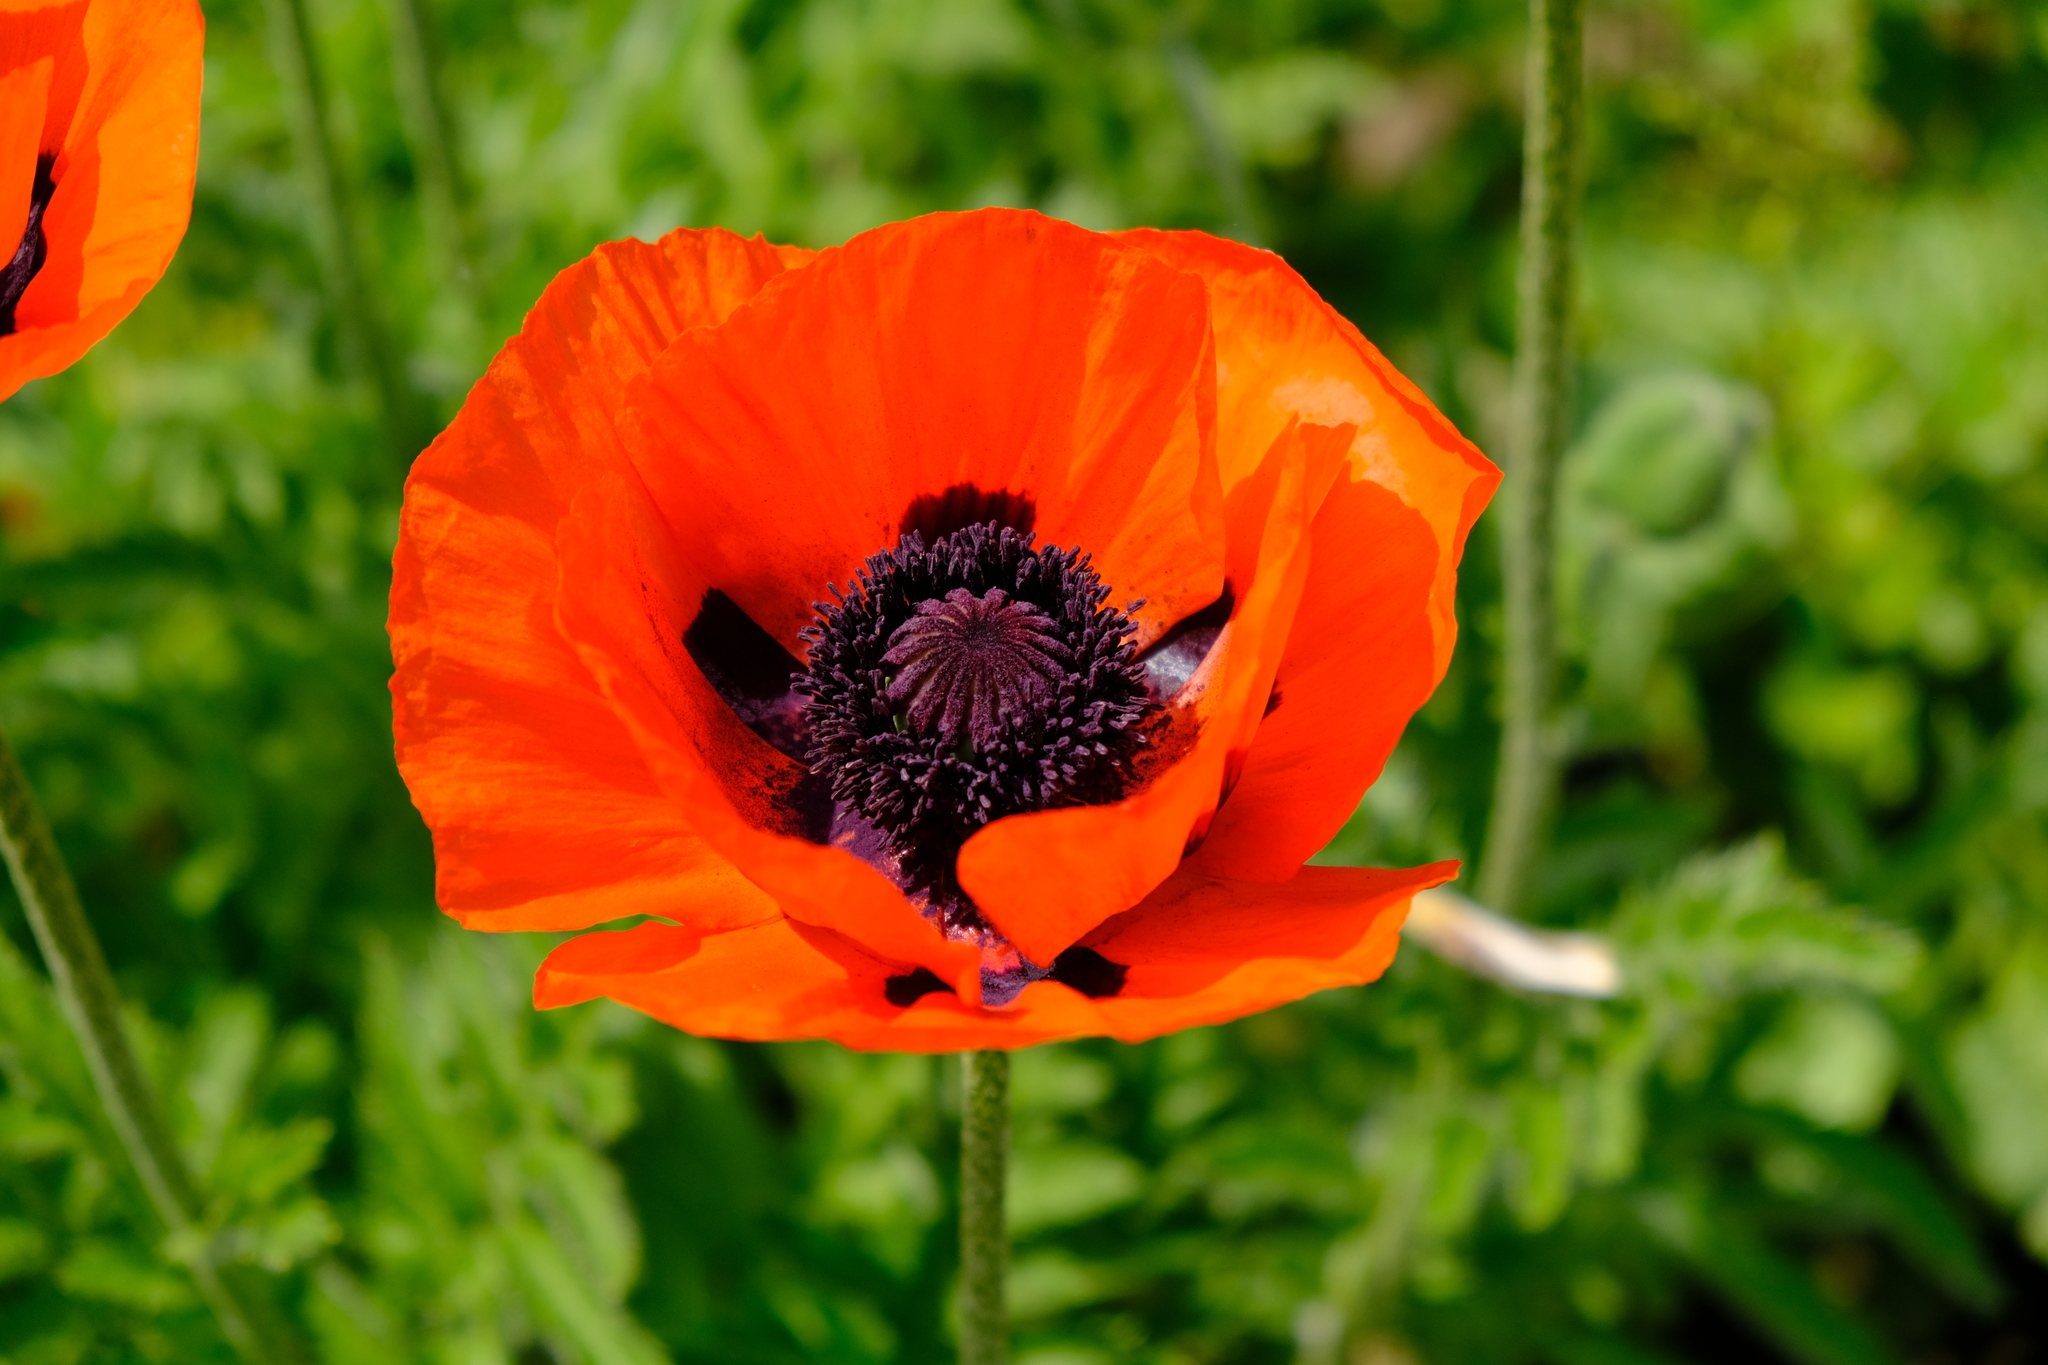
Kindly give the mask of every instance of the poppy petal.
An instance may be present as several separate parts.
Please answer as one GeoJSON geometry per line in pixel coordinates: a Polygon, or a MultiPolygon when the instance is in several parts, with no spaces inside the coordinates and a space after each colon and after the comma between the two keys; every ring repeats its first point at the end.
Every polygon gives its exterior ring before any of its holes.
{"type": "Polygon", "coordinates": [[[415,463],[407,484],[388,620],[395,666],[392,688],[399,767],[434,837],[439,904],[471,927],[495,929],[579,928],[636,913],[654,913],[707,925],[745,924],[775,914],[773,905],[708,848],[648,769],[636,745],[556,625],[556,530],[581,487],[603,469],[623,467],[611,423],[624,387],[682,329],[720,319],[789,259],[767,244],[711,231],[674,233],[660,243],[614,242],[558,276],[475,388],[457,419],[415,463]]]}
{"type": "Polygon", "coordinates": [[[12,52],[25,55],[63,28],[48,54],[54,61],[37,151],[54,154],[54,191],[42,220],[46,258],[15,306],[15,332],[0,338],[0,399],[31,379],[54,373],[75,361],[133,309],[168,266],[189,221],[196,169],[204,23],[198,5],[189,0],[103,0],[90,5],[56,6],[2,17],[12,52]]]}
{"type": "Polygon", "coordinates": [[[1199,281],[1136,249],[1029,212],[932,215],[863,234],[760,295],[721,327],[680,338],[633,394],[632,457],[662,513],[709,580],[792,653],[825,591],[921,521],[920,509],[1002,505],[1049,544],[1086,549],[1118,598],[1147,598],[1139,619],[1146,639],[1212,600],[1221,586],[1220,493],[1215,482],[1210,403],[1213,369],[1205,295],[1199,281]]]}
{"type": "Polygon", "coordinates": [[[983,912],[1027,958],[1046,964],[1106,918],[1136,904],[1167,878],[1201,837],[1255,732],[1288,636],[1309,562],[1310,520],[1351,444],[1352,430],[1294,424],[1279,432],[1260,467],[1232,488],[1226,508],[1226,554],[1237,606],[1201,670],[1183,689],[1173,708],[1171,735],[1194,735],[1191,748],[1134,795],[1119,802],[1020,815],[997,821],[969,838],[958,859],[959,880],[983,912]]]}
{"type": "Polygon", "coordinates": [[[1195,863],[1219,876],[1284,880],[1337,833],[1379,773],[1412,714],[1425,702],[1437,683],[1427,603],[1439,556],[1438,542],[1424,519],[1383,486],[1367,478],[1342,478],[1315,518],[1307,583],[1266,709],[1229,800],[1220,809],[1195,863]]]}
{"type": "Polygon", "coordinates": [[[1438,540],[1437,574],[1429,599],[1436,676],[1442,677],[1455,642],[1455,574],[1466,536],[1498,484],[1500,472],[1440,414],[1416,386],[1386,361],[1357,328],[1323,300],[1278,255],[1196,232],[1139,229],[1116,235],[1205,280],[1217,339],[1219,472],[1226,489],[1249,473],[1276,433],[1292,421],[1353,424],[1352,475],[1382,483],[1427,520],[1438,540]]]}
{"type": "Polygon", "coordinates": [[[1096,996],[1111,982],[1042,980],[1027,987],[1012,1007],[991,1010],[967,1004],[935,975],[888,960],[835,933],[784,920],[713,934],[652,922],[624,932],[587,934],[555,949],[536,976],[535,1004],[550,1009],[604,996],[695,1034],[747,1039],[828,1038],[857,1049],[920,1052],[1022,1047],[1062,1038],[1104,1033],[1132,1043],[1186,1027],[1223,1022],[1335,986],[1361,984],[1379,977],[1393,957],[1408,901],[1416,891],[1450,879],[1455,863],[1406,870],[1307,868],[1291,883],[1236,883],[1189,873],[1179,874],[1139,907],[1110,921],[1088,938],[1089,949],[1115,978],[1115,993],[1096,996]]]}
{"type": "Polygon", "coordinates": [[[0,73],[0,243],[6,255],[11,256],[27,225],[42,133],[42,112],[47,108],[55,61],[54,56],[44,56],[0,73]]]}
{"type": "Polygon", "coordinates": [[[975,1047],[1013,1047],[1100,1031],[1093,1003],[1074,993],[1050,1003],[1021,1031],[1014,1011],[982,1010],[966,1004],[937,976],[901,962],[892,962],[841,935],[788,920],[708,936],[666,925],[644,924],[629,931],[583,935],[553,951],[536,977],[535,1004],[550,1009],[606,997],[694,1034],[743,1039],[829,1038],[853,1048],[878,1051],[945,1052],[975,1047]]]}
{"type": "Polygon", "coordinates": [[[588,481],[557,532],[561,574],[556,620],[640,749],[649,769],[707,843],[776,901],[786,915],[846,935],[890,959],[918,963],[961,983],[978,981],[979,949],[947,940],[881,873],[849,851],[818,842],[830,834],[831,809],[806,791],[806,770],[749,729],[709,683],[684,642],[709,586],[684,557],[639,481],[623,470],[588,481]]]}
{"type": "Polygon", "coordinates": [[[1107,922],[1083,942],[1105,960],[1124,968],[1123,985],[1114,997],[1096,1001],[1114,1037],[1136,1042],[1175,1030],[1237,1018],[1324,989],[1376,980],[1393,960],[1410,899],[1418,891],[1448,882],[1458,873],[1455,861],[1408,869],[1305,867],[1290,882],[1235,882],[1185,868],[1138,907],[1107,922]]]}

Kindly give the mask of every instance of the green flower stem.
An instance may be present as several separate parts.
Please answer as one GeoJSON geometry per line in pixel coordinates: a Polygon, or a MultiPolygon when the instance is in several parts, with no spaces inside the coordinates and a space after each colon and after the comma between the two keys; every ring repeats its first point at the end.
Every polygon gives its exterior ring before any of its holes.
{"type": "Polygon", "coordinates": [[[348,187],[337,157],[326,109],[325,84],[304,0],[266,0],[275,67],[282,82],[298,155],[310,181],[311,225],[327,276],[326,284],[352,361],[367,375],[376,392],[387,442],[407,461],[426,443],[395,348],[388,342],[363,269],[348,187]]]}
{"type": "Polygon", "coordinates": [[[402,103],[416,166],[422,211],[428,233],[443,270],[460,292],[469,293],[475,286],[461,204],[460,181],[450,137],[446,106],[440,88],[435,57],[421,0],[385,0],[391,34],[394,83],[402,103]]]}
{"type": "Polygon", "coordinates": [[[1252,246],[1264,245],[1257,230],[1242,159],[1225,127],[1217,100],[1214,74],[1185,30],[1176,26],[1164,41],[1164,53],[1168,69],[1200,145],[1211,176],[1221,196],[1227,217],[1225,234],[1252,246]]]}
{"type": "Polygon", "coordinates": [[[960,1365],[1007,1365],[1009,1352],[1006,1292],[1009,1246],[1005,1212],[1005,1190],[1010,1120],[1009,1097],[1010,1059],[1004,1051],[980,1051],[963,1055],[965,1087],[962,1135],[960,1365]]]}
{"type": "Polygon", "coordinates": [[[1569,432],[1574,237],[1576,229],[1578,148],[1582,139],[1582,0],[1531,0],[1531,45],[1526,113],[1513,413],[1500,511],[1503,588],[1503,730],[1493,809],[1479,888],[1480,899],[1502,913],[1512,913],[1524,897],[1556,780],[1558,756],[1549,723],[1556,663],[1553,587],[1554,489],[1558,462],[1569,432]]]}
{"type": "Polygon", "coordinates": [[[48,824],[10,742],[0,732],[0,850],[51,975],[59,1005],[82,1049],[107,1118],[137,1171],[147,1195],[233,1348],[251,1364],[272,1360],[243,1289],[222,1274],[203,1238],[203,1200],[172,1136],[162,1104],[145,1075],[120,1022],[118,992],[48,824]]]}

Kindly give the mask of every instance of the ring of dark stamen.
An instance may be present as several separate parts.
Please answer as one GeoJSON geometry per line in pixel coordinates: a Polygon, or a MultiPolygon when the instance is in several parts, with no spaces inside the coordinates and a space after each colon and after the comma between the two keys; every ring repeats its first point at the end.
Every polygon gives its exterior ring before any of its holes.
{"type": "Polygon", "coordinates": [[[837,587],[804,637],[808,663],[792,684],[804,698],[812,771],[830,778],[834,799],[856,809],[887,838],[904,883],[950,933],[985,938],[990,931],[958,885],[954,869],[960,846],[985,824],[1012,814],[1118,800],[1133,780],[1132,760],[1147,744],[1146,721],[1157,709],[1136,654],[1130,612],[1105,605],[1109,590],[1081,551],[1034,546],[1032,534],[988,521],[927,541],[915,531],[868,561],[844,595],[837,587]]]}

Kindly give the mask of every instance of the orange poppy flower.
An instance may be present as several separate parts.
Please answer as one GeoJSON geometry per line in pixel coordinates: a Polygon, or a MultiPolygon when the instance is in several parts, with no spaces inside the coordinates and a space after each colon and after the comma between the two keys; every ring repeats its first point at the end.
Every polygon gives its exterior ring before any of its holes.
{"type": "Polygon", "coordinates": [[[1499,473],[1277,256],[1192,232],[1097,234],[1027,212],[988,210],[892,224],[817,254],[708,230],[608,244],[557,278],[408,480],[390,612],[398,763],[435,838],[440,904],[471,928],[565,930],[647,915],[637,927],[571,939],[547,958],[535,987],[544,1008],[605,995],[692,1032],[742,1038],[830,1037],[855,1048],[947,1052],[1102,1033],[1129,1040],[1231,1018],[1384,971],[1411,894],[1454,876],[1454,863],[1400,871],[1302,866],[1345,820],[1449,662],[1456,561],[1499,473]]]}
{"type": "Polygon", "coordinates": [[[72,364],[130,312],[166,269],[188,225],[196,170],[204,20],[194,0],[0,0],[0,241],[16,244],[0,273],[0,400],[30,381],[72,364]]]}

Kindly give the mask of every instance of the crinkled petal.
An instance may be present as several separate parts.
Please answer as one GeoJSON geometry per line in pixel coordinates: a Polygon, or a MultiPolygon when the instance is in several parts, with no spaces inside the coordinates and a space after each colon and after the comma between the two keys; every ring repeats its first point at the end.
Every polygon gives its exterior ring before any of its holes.
{"type": "MultiPolygon", "coordinates": [[[[55,373],[74,362],[134,308],[167,268],[190,219],[198,148],[204,21],[194,0],[98,0],[0,13],[0,94],[10,128],[0,141],[15,158],[30,126],[39,130],[25,164],[32,175],[37,152],[54,154],[54,193],[43,217],[46,258],[16,305],[14,333],[0,338],[0,399],[31,379],[55,373]],[[16,104],[35,93],[43,99],[40,109],[16,104]],[[22,68],[42,68],[24,81],[22,68]]],[[[26,220],[26,195],[15,188],[25,163],[11,159],[0,182],[0,256],[11,257],[26,220]]]]}
{"type": "Polygon", "coordinates": [[[1254,1013],[1323,989],[1375,981],[1392,961],[1412,895],[1455,878],[1458,864],[1443,862],[1410,869],[1304,867],[1290,882],[1239,882],[1184,869],[1136,908],[1107,922],[1083,941],[1106,960],[1126,968],[1125,984],[1115,997],[1097,1001],[1115,1037],[1132,1042],[1184,1028],[1221,1022],[1254,1013]]]}
{"type": "Polygon", "coordinates": [[[1226,490],[1252,470],[1277,433],[1291,422],[1353,425],[1352,477],[1382,484],[1424,517],[1438,540],[1437,572],[1428,599],[1435,676],[1441,678],[1455,643],[1455,574],[1466,536],[1498,484],[1500,472],[1436,410],[1426,397],[1277,255],[1197,232],[1142,229],[1116,235],[1205,280],[1217,342],[1218,469],[1226,490]]]}
{"type": "Polygon", "coordinates": [[[396,668],[392,688],[399,767],[434,837],[439,903],[471,927],[494,929],[580,928],[633,914],[654,913],[710,927],[750,923],[775,914],[774,905],[698,837],[679,802],[656,781],[625,726],[556,625],[557,529],[578,493],[603,471],[624,469],[613,425],[627,383],[682,329],[715,322],[792,261],[787,250],[710,231],[674,233],[659,243],[611,243],[557,277],[473,391],[454,423],[415,464],[408,483],[394,570],[389,626],[396,668]]]}
{"type": "MultiPolygon", "coordinates": [[[[861,1050],[928,1052],[1018,1048],[1063,1038],[1106,1035],[1133,1042],[1189,1027],[1225,1022],[1331,987],[1371,982],[1391,963],[1410,897],[1455,875],[1454,863],[1407,870],[1308,868],[1290,883],[1238,883],[1182,872],[1138,907],[1099,927],[1087,945],[1123,975],[1114,993],[1095,997],[1055,980],[1036,981],[1004,1009],[977,1008],[903,961],[892,961],[839,934],[784,920],[712,935],[660,923],[580,937],[555,950],[536,980],[535,1003],[544,1009],[608,997],[694,1034],[749,1039],[828,1038],[861,1050]]],[[[1103,990],[1113,983],[1098,976],[1089,989],[1103,990]]]]}
{"type": "Polygon", "coordinates": [[[946,1052],[971,1047],[1010,1047],[1098,1031],[1090,1003],[1079,997],[1051,1011],[1065,1022],[1047,1031],[1052,1019],[1019,1030],[1018,1021],[962,1005],[958,995],[928,979],[918,988],[926,992],[907,1007],[890,1001],[891,982],[917,982],[915,965],[882,957],[852,939],[790,919],[711,936],[651,923],[626,932],[583,935],[554,951],[536,976],[535,1004],[546,1009],[604,996],[695,1034],[755,1040],[828,1038],[865,1051],[946,1052]]]}
{"type": "Polygon", "coordinates": [[[819,599],[907,529],[941,531],[1028,503],[1039,542],[1086,549],[1120,602],[1145,597],[1140,623],[1150,635],[1214,599],[1221,583],[1220,508],[1211,437],[1213,366],[1205,293],[1198,280],[1138,250],[1029,212],[932,215],[865,233],[766,290],[719,328],[680,338],[632,395],[631,454],[659,508],[706,578],[793,653],[819,599]]]}
{"type": "Polygon", "coordinates": [[[1376,481],[1347,477],[1332,491],[1315,519],[1307,580],[1268,703],[1229,799],[1222,805],[1194,862],[1218,875],[1271,880],[1287,878],[1337,833],[1377,776],[1413,713],[1425,702],[1437,683],[1427,602],[1438,562],[1438,543],[1424,519],[1376,481]]]}
{"type": "MultiPolygon", "coordinates": [[[[55,55],[45,55],[0,69],[0,245],[9,259],[26,230],[42,135],[43,112],[47,109],[56,62],[55,55]]],[[[0,17],[0,33],[6,33],[10,17],[0,17]]]]}

